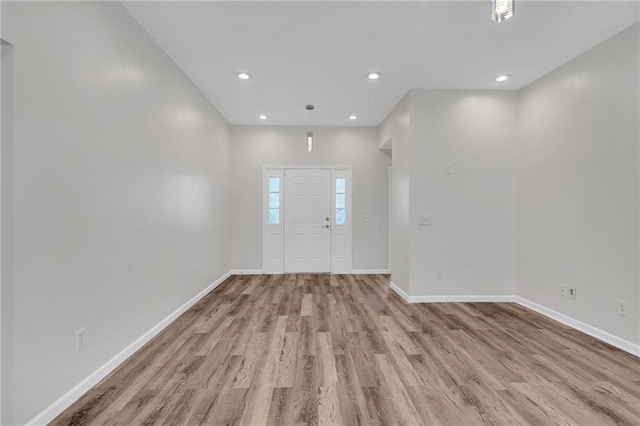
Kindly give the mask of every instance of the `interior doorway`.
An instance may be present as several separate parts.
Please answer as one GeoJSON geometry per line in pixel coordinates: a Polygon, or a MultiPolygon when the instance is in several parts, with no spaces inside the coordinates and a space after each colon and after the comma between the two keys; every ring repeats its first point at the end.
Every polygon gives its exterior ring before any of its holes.
{"type": "Polygon", "coordinates": [[[263,273],[351,273],[351,232],[352,200],[351,166],[265,166],[263,182],[263,273]]]}

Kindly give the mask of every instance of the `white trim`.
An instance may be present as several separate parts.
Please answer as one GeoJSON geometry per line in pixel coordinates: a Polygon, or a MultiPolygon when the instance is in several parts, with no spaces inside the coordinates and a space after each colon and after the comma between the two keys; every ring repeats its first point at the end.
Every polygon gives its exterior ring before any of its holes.
{"type": "Polygon", "coordinates": [[[241,269],[237,270],[232,270],[228,273],[231,275],[260,275],[264,274],[263,270],[259,269],[241,269]]]}
{"type": "Polygon", "coordinates": [[[418,296],[410,296],[403,290],[394,283],[390,281],[390,288],[392,289],[402,298],[408,303],[471,303],[478,302],[505,303],[514,302],[517,296],[501,295],[450,295],[418,296]]]}
{"type": "Polygon", "coordinates": [[[436,295],[432,296],[409,296],[409,303],[473,303],[477,302],[496,303],[505,303],[514,302],[516,296],[502,295],[436,295]]]}
{"type": "Polygon", "coordinates": [[[390,288],[396,292],[405,302],[410,303],[410,298],[407,293],[390,280],[390,288]]]}
{"type": "Polygon", "coordinates": [[[50,422],[61,413],[70,406],[116,368],[186,311],[206,295],[227,279],[232,273],[228,272],[221,277],[173,312],[128,346],[106,363],[100,367],[28,422],[26,426],[44,425],[50,422]]]}
{"type": "MultiPolygon", "coordinates": [[[[386,275],[390,274],[390,269],[356,269],[344,274],[361,275],[380,275],[378,274],[386,275]]],[[[278,273],[265,272],[261,269],[238,269],[229,271],[230,275],[251,275],[274,274],[278,273]]]]}
{"type": "Polygon", "coordinates": [[[317,169],[340,170],[345,170],[353,168],[351,165],[263,165],[263,171],[270,169],[317,169]]]}
{"type": "Polygon", "coordinates": [[[566,315],[545,307],[522,297],[516,296],[515,303],[537,312],[545,316],[575,329],[629,353],[640,357],[640,345],[634,343],[626,340],[587,324],[572,318],[566,315]]]}
{"type": "MultiPolygon", "coordinates": [[[[392,176],[392,166],[388,166],[388,198],[387,202],[388,206],[387,228],[388,239],[387,243],[388,253],[388,264],[390,270],[392,263],[392,244],[393,238],[391,225],[392,211],[393,204],[392,203],[392,183],[393,185],[392,176]]],[[[389,270],[389,274],[391,273],[389,270]]]]}

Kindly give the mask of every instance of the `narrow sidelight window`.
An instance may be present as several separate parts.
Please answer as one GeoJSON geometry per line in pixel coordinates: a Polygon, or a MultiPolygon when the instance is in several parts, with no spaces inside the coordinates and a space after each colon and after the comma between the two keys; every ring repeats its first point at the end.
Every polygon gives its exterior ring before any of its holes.
{"type": "Polygon", "coordinates": [[[269,177],[269,225],[276,225],[280,223],[280,177],[269,177]]]}
{"type": "Polygon", "coordinates": [[[346,225],[346,178],[336,178],[335,211],[335,225],[346,225]]]}

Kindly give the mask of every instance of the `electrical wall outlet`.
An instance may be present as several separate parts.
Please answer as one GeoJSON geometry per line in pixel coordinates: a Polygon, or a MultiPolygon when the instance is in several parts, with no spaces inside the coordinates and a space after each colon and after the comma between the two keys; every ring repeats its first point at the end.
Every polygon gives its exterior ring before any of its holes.
{"type": "Polygon", "coordinates": [[[568,288],[568,294],[569,298],[575,299],[576,297],[576,287],[570,286],[568,288]]]}
{"type": "Polygon", "coordinates": [[[418,225],[431,225],[431,216],[430,216],[423,215],[418,217],[418,225]]]}
{"type": "Polygon", "coordinates": [[[367,214],[363,214],[361,217],[362,222],[368,222],[369,220],[369,215],[367,214]]]}
{"type": "Polygon", "coordinates": [[[439,280],[443,280],[444,278],[444,271],[442,270],[438,270],[436,274],[436,279],[439,280]]]}
{"type": "Polygon", "coordinates": [[[619,315],[626,316],[627,314],[627,305],[626,307],[627,302],[624,300],[617,300],[617,312],[619,315]]]}
{"type": "Polygon", "coordinates": [[[568,292],[568,288],[567,285],[563,284],[561,284],[560,289],[560,294],[562,297],[566,297],[568,292]]]}
{"type": "Polygon", "coordinates": [[[86,346],[86,327],[84,327],[76,331],[76,351],[78,351],[82,349],[86,346]]]}

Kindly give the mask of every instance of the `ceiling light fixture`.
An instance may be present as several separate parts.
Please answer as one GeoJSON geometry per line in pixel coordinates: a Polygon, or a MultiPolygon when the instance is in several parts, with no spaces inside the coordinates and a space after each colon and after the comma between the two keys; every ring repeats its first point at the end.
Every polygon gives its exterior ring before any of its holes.
{"type": "Polygon", "coordinates": [[[240,72],[236,73],[236,75],[239,79],[243,80],[247,80],[252,78],[252,76],[250,73],[246,72],[240,72]]]}
{"type": "Polygon", "coordinates": [[[349,118],[349,120],[356,120],[358,117],[355,115],[350,115],[349,118]]]}
{"type": "Polygon", "coordinates": [[[370,72],[367,74],[367,78],[371,80],[376,80],[382,77],[382,73],[378,72],[370,72]]]}
{"type": "Polygon", "coordinates": [[[502,22],[512,17],[514,13],[514,0],[492,0],[492,20],[498,23],[502,22]]]}
{"type": "Polygon", "coordinates": [[[512,76],[509,74],[503,74],[495,77],[495,81],[498,82],[503,82],[509,79],[512,76]]]}
{"type": "Polygon", "coordinates": [[[266,120],[268,117],[265,115],[260,115],[258,118],[261,120],[266,120]]]}
{"type": "MultiPolygon", "coordinates": [[[[312,152],[313,148],[313,138],[314,132],[310,130],[309,129],[306,133],[307,145],[307,150],[308,152],[312,152]]],[[[310,118],[310,112],[314,110],[315,106],[312,104],[309,104],[305,105],[305,111],[306,109],[309,113],[308,114],[310,118]]]]}
{"type": "Polygon", "coordinates": [[[308,131],[306,132],[307,140],[307,148],[308,152],[312,152],[313,148],[313,131],[308,131]]]}

